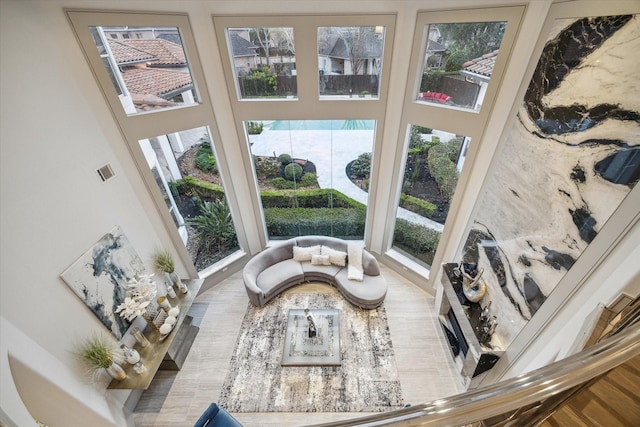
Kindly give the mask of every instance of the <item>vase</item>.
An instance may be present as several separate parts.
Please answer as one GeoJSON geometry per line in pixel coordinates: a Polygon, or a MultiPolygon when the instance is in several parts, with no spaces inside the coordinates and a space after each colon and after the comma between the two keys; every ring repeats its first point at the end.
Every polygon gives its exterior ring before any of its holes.
{"type": "Polygon", "coordinates": [[[170,273],[165,273],[167,276],[171,284],[176,287],[183,293],[187,293],[188,291],[187,287],[186,286],[175,271],[174,271],[170,273]]]}
{"type": "Polygon", "coordinates": [[[109,367],[105,369],[110,376],[114,379],[121,381],[125,379],[127,375],[123,368],[118,364],[118,363],[114,362],[109,367]]]}

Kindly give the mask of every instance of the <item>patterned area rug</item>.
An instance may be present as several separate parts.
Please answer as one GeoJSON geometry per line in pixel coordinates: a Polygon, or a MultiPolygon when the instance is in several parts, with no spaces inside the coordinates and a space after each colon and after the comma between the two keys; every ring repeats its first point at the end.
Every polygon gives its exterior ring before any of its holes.
{"type": "Polygon", "coordinates": [[[362,310],[345,301],[337,290],[329,285],[307,284],[280,295],[260,310],[249,303],[224,385],[218,403],[230,412],[378,412],[396,409],[404,405],[384,306],[374,310],[362,310]],[[342,366],[281,367],[281,362],[289,309],[301,308],[320,309],[336,309],[340,311],[340,326],[342,366]]]}

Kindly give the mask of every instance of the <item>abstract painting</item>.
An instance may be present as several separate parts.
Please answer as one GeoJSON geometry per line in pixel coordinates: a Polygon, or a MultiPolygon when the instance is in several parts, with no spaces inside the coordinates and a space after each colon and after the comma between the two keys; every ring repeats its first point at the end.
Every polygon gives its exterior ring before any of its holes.
{"type": "Polygon", "coordinates": [[[124,334],[130,326],[130,322],[114,313],[117,306],[124,301],[127,281],[146,272],[143,263],[120,228],[117,226],[99,240],[66,270],[60,276],[117,339],[121,339],[124,334]]]}

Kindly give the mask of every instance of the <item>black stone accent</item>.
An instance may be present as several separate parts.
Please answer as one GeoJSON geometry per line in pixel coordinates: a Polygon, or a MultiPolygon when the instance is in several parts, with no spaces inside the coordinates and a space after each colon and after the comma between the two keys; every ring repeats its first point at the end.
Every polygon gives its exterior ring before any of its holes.
{"type": "Polygon", "coordinates": [[[640,148],[632,148],[627,150],[622,150],[610,155],[604,159],[596,163],[594,167],[595,171],[603,178],[613,183],[627,185],[633,188],[640,179],[640,148]]]}
{"type": "Polygon", "coordinates": [[[594,228],[597,222],[591,214],[590,210],[585,206],[573,210],[569,208],[569,212],[572,218],[574,223],[578,229],[580,237],[586,242],[589,243],[594,239],[597,234],[594,228]]]}
{"type": "Polygon", "coordinates": [[[588,110],[585,106],[575,105],[566,107],[548,108],[542,103],[543,97],[558,87],[568,74],[582,63],[583,59],[600,47],[605,41],[632,19],[632,15],[621,15],[619,16],[585,18],[578,20],[565,29],[555,38],[547,43],[544,48],[529,86],[525,95],[525,104],[528,115],[540,128],[545,134],[554,134],[586,130],[606,118],[616,118],[622,120],[639,120],[637,112],[620,109],[618,105],[606,104],[598,105],[588,110]]]}
{"type": "Polygon", "coordinates": [[[544,302],[547,298],[541,292],[539,287],[534,279],[533,279],[527,272],[524,277],[523,284],[523,288],[524,296],[526,300],[531,311],[531,315],[535,314],[540,307],[544,302]]]}
{"type": "Polygon", "coordinates": [[[577,183],[583,183],[586,181],[586,177],[584,168],[583,168],[579,163],[574,166],[570,175],[571,179],[577,183]]]}
{"type": "Polygon", "coordinates": [[[481,355],[475,370],[472,376],[473,378],[479,375],[492,368],[496,364],[499,359],[499,356],[490,353],[486,353],[481,355]]]}
{"type": "Polygon", "coordinates": [[[575,262],[575,259],[570,255],[558,252],[543,245],[542,248],[546,253],[545,258],[546,263],[553,268],[557,270],[563,268],[568,271],[575,262]]]}

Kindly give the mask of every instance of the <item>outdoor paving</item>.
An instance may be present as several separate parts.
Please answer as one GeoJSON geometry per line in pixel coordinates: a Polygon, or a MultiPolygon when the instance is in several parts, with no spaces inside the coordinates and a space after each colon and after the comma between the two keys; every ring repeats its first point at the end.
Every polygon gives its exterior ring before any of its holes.
{"type": "MultiPolygon", "coordinates": [[[[289,154],[293,157],[308,160],[315,164],[318,177],[318,183],[321,188],[333,188],[354,199],[366,205],[368,201],[368,193],[351,182],[346,173],[346,165],[364,152],[373,152],[374,130],[273,130],[266,128],[260,135],[250,135],[251,150],[253,155],[264,156],[277,156],[284,153],[289,154]]],[[[443,225],[403,208],[399,208],[398,217],[417,224],[442,232],[443,225]]]]}

